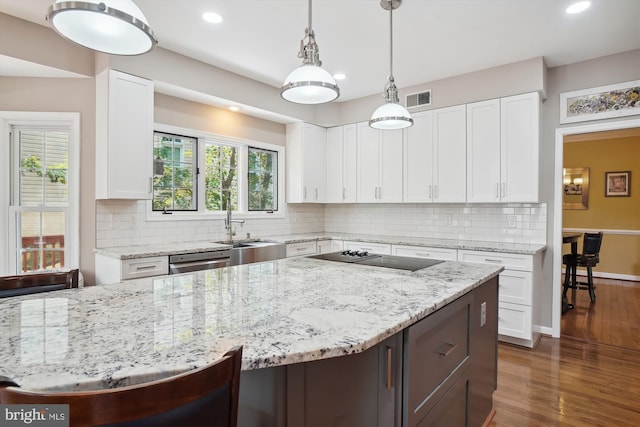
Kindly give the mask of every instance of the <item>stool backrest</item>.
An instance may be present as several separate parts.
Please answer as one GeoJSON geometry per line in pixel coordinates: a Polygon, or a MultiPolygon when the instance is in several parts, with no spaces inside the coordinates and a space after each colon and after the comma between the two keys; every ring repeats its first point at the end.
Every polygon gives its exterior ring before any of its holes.
{"type": "Polygon", "coordinates": [[[600,232],[598,233],[585,233],[583,241],[583,254],[588,255],[599,255],[601,247],[603,234],[604,233],[600,232]]]}
{"type": "Polygon", "coordinates": [[[70,426],[75,427],[91,427],[98,426],[123,427],[237,427],[237,422],[242,353],[242,345],[231,349],[222,357],[206,366],[171,377],[151,382],[130,386],[101,390],[82,392],[33,392],[22,389],[8,379],[0,377],[0,404],[69,404],[70,426]]]}

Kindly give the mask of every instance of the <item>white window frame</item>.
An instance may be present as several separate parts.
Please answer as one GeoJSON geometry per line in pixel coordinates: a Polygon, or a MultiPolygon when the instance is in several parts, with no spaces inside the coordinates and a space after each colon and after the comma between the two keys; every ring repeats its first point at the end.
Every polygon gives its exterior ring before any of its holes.
{"type": "Polygon", "coordinates": [[[26,126],[41,127],[45,126],[58,127],[64,126],[69,128],[69,147],[68,192],[69,214],[68,221],[65,221],[65,269],[79,268],[79,199],[80,165],[80,113],[44,112],[0,111],[0,181],[7,184],[0,185],[0,242],[4,242],[2,249],[3,256],[0,256],[0,274],[7,275],[17,274],[15,259],[15,251],[11,242],[15,242],[16,235],[15,226],[15,216],[10,214],[10,203],[11,189],[8,184],[11,180],[11,165],[10,146],[12,142],[9,133],[12,126],[26,126]]]}
{"type": "Polygon", "coordinates": [[[277,184],[278,198],[278,210],[271,213],[264,211],[248,211],[248,163],[239,161],[237,168],[238,178],[238,192],[240,196],[238,202],[238,210],[233,213],[234,218],[241,219],[254,219],[285,218],[285,166],[285,147],[278,145],[238,138],[185,128],[155,123],[154,131],[194,137],[198,139],[198,167],[201,172],[197,177],[198,199],[198,211],[171,211],[170,215],[165,214],[161,211],[153,211],[151,199],[146,202],[146,221],[166,221],[222,219],[226,218],[226,212],[208,212],[204,210],[205,202],[204,188],[205,182],[205,156],[201,154],[206,143],[216,143],[237,146],[239,159],[247,159],[249,146],[277,152],[278,158],[277,184]]]}

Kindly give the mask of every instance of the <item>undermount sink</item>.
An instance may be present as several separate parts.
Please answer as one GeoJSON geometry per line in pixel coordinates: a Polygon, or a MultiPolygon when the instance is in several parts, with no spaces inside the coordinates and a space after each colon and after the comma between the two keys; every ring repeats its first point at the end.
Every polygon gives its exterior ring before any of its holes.
{"type": "Polygon", "coordinates": [[[286,245],[282,243],[253,240],[234,241],[233,242],[225,241],[216,242],[218,243],[231,245],[229,265],[231,266],[266,261],[281,259],[286,257],[286,245]]]}

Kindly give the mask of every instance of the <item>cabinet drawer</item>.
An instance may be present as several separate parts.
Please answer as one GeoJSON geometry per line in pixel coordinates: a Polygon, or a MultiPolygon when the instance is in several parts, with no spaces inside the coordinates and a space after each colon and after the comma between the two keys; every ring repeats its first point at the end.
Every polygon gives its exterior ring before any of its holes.
{"type": "Polygon", "coordinates": [[[505,270],[499,274],[499,301],[526,305],[532,305],[532,273],[530,272],[510,270],[505,270]]]}
{"type": "Polygon", "coordinates": [[[317,248],[317,241],[311,241],[309,242],[304,242],[287,244],[286,249],[286,257],[301,256],[312,255],[316,254],[317,248]]]}
{"type": "Polygon", "coordinates": [[[349,250],[355,250],[366,251],[371,253],[387,255],[391,254],[391,244],[375,243],[367,242],[345,241],[344,244],[344,249],[349,250]]]}
{"type": "Polygon", "coordinates": [[[439,248],[435,248],[418,246],[396,245],[392,245],[393,255],[410,257],[423,258],[451,261],[457,261],[457,250],[453,249],[439,248]]]}
{"type": "Polygon", "coordinates": [[[508,303],[503,302],[499,302],[498,313],[498,333],[502,335],[518,338],[530,340],[532,335],[531,306],[508,303]]]}
{"type": "Polygon", "coordinates": [[[458,261],[467,262],[472,262],[502,265],[506,269],[528,271],[533,271],[533,257],[530,255],[505,253],[484,251],[480,251],[458,250],[458,261]]]}
{"type": "Polygon", "coordinates": [[[472,296],[467,294],[408,328],[404,334],[406,364],[404,373],[407,395],[407,405],[409,425],[416,425],[416,421],[424,417],[439,400],[447,387],[442,383],[456,380],[470,363],[469,345],[470,339],[469,325],[472,296]]]}
{"type": "Polygon", "coordinates": [[[121,279],[124,280],[163,275],[168,274],[168,256],[160,256],[158,257],[154,257],[122,260],[121,265],[122,270],[121,273],[121,279]]]}
{"type": "Polygon", "coordinates": [[[420,420],[416,427],[446,426],[449,427],[467,427],[468,412],[469,380],[466,376],[458,380],[453,385],[424,418],[420,420]]]}

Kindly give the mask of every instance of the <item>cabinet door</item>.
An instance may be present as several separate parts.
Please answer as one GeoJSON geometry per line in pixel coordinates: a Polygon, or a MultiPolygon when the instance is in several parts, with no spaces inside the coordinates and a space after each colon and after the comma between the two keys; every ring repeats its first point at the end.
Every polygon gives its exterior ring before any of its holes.
{"type": "Polygon", "coordinates": [[[433,174],[432,160],[433,154],[433,128],[432,123],[433,113],[429,112],[415,114],[413,117],[414,121],[414,125],[406,129],[405,134],[403,155],[404,159],[403,166],[404,179],[403,188],[403,198],[404,202],[430,202],[432,199],[433,184],[432,180],[433,174]]]}
{"type": "Polygon", "coordinates": [[[500,99],[495,99],[467,105],[467,202],[500,202],[500,184],[501,180],[500,153],[501,138],[500,133],[500,99]]]}
{"type": "Polygon", "coordinates": [[[343,169],[342,173],[343,201],[345,203],[355,203],[357,199],[356,193],[357,187],[357,128],[355,124],[352,124],[343,126],[343,137],[342,141],[343,153],[343,169]]]}
{"type": "Polygon", "coordinates": [[[402,164],[403,164],[403,130],[387,130],[385,131],[380,131],[380,160],[379,179],[380,187],[378,191],[378,199],[382,202],[402,202],[403,182],[402,164]]]}
{"type": "Polygon", "coordinates": [[[433,111],[434,149],[433,157],[434,161],[434,202],[466,202],[466,107],[462,105],[433,111]]]}
{"type": "Polygon", "coordinates": [[[502,201],[509,202],[539,202],[539,194],[539,94],[535,92],[528,94],[520,95],[501,99],[501,151],[502,185],[504,185],[504,191],[502,195],[502,201]]]}
{"type": "Polygon", "coordinates": [[[303,150],[302,156],[303,168],[303,186],[306,191],[305,202],[322,203],[326,201],[326,130],[321,127],[304,123],[303,150]]]}
{"type": "Polygon", "coordinates": [[[339,203],[343,202],[345,191],[343,172],[344,170],[343,166],[344,160],[343,156],[344,150],[344,143],[343,139],[344,131],[344,126],[339,126],[327,129],[326,154],[326,171],[327,183],[326,202],[331,203],[339,203]]]}
{"type": "Polygon", "coordinates": [[[152,199],[153,134],[153,82],[142,78],[113,70],[107,70],[96,77],[96,199],[152,199]]]}
{"type": "Polygon", "coordinates": [[[318,126],[298,122],[287,125],[286,146],[286,198],[288,203],[316,202],[321,203],[326,200],[326,130],[318,126]]]}
{"type": "Polygon", "coordinates": [[[357,124],[357,202],[378,202],[378,189],[379,185],[378,176],[380,160],[379,147],[379,135],[378,130],[369,127],[367,122],[357,124]]]}

